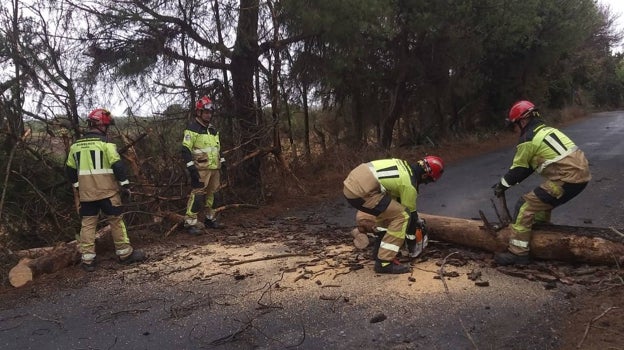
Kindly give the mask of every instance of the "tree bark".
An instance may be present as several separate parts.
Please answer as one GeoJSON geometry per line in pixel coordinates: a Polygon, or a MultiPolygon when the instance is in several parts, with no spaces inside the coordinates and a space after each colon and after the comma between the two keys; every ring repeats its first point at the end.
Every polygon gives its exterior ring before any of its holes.
{"type": "MultiPolygon", "coordinates": [[[[624,263],[624,237],[609,228],[599,228],[553,225],[534,225],[532,237],[530,244],[531,256],[539,259],[602,265],[620,265],[624,263]]],[[[430,239],[443,241],[468,247],[480,249],[491,252],[501,252],[506,250],[511,232],[511,228],[507,227],[495,232],[488,231],[482,221],[424,214],[419,212],[419,217],[425,219],[430,239]]],[[[371,232],[372,228],[378,224],[373,216],[362,212],[356,212],[356,225],[360,232],[371,232]]]]}
{"type": "MultiPolygon", "coordinates": [[[[9,281],[13,287],[21,287],[43,274],[53,273],[62,269],[68,266],[74,265],[80,261],[80,255],[77,248],[77,242],[75,240],[53,248],[41,248],[37,250],[30,250],[25,254],[16,253],[19,256],[31,256],[34,254],[43,254],[37,258],[23,257],[9,272],[9,281]]],[[[111,241],[110,232],[110,226],[108,225],[98,231],[96,235],[96,247],[99,241],[106,240],[111,241]]]]}

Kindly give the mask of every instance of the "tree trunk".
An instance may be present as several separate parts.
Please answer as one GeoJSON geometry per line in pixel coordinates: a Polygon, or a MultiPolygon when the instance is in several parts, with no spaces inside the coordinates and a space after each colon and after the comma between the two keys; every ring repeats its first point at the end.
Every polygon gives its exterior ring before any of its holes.
{"type": "MultiPolygon", "coordinates": [[[[534,225],[530,247],[532,257],[539,259],[602,265],[621,265],[624,261],[624,236],[611,229],[553,225],[534,225]]],[[[488,231],[482,221],[424,214],[419,212],[420,217],[426,220],[430,239],[438,240],[468,247],[481,249],[492,252],[500,252],[506,250],[511,232],[511,228],[507,227],[495,232],[488,231]]],[[[360,232],[371,232],[372,228],[377,224],[374,217],[359,211],[356,216],[356,224],[360,232]]]]}
{"type": "MultiPolygon", "coordinates": [[[[20,255],[30,255],[39,253],[43,255],[36,258],[25,257],[20,260],[18,264],[9,271],[9,280],[12,286],[17,288],[25,285],[42,274],[53,273],[62,269],[68,266],[74,265],[80,261],[80,255],[77,248],[77,241],[74,240],[51,249],[42,248],[36,252],[30,250],[29,253],[20,255]]],[[[110,224],[96,232],[96,247],[99,241],[107,240],[112,243],[110,224]]]]}
{"type": "MultiPolygon", "coordinates": [[[[231,66],[234,106],[234,115],[238,122],[241,134],[240,146],[244,156],[252,153],[263,146],[259,130],[261,126],[258,119],[259,114],[254,101],[254,73],[256,69],[258,57],[258,30],[259,0],[241,0],[239,7],[239,21],[234,49],[232,53],[231,66]]],[[[262,199],[263,195],[262,189],[261,162],[259,157],[253,157],[243,163],[239,169],[234,175],[234,183],[251,198],[262,199]]]]}

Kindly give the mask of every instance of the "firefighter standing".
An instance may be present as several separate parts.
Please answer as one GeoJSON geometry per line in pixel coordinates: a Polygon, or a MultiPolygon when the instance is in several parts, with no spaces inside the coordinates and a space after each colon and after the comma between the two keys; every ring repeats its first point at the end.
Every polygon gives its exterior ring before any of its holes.
{"type": "Polygon", "coordinates": [[[214,194],[220,186],[220,170],[224,160],[220,155],[220,141],[218,132],[211,123],[212,115],[214,108],[212,101],[206,95],[196,102],[195,115],[189,123],[185,131],[182,146],[182,157],[190,176],[192,189],[188,200],[184,226],[189,234],[196,235],[201,234],[204,227],[220,229],[224,227],[215,219],[213,206],[214,202],[214,194]]]}
{"type": "Polygon", "coordinates": [[[520,136],[516,152],[511,167],[498,183],[493,186],[495,195],[499,198],[510,187],[524,180],[535,171],[545,178],[544,182],[532,191],[527,193],[518,200],[515,210],[515,222],[511,225],[512,231],[507,252],[495,254],[495,261],[498,265],[525,264],[530,262],[529,254],[532,224],[536,222],[549,222],[552,209],[565,203],[583,191],[591,177],[588,162],[584,154],[569,137],[556,128],[546,126],[533,103],[524,100],[516,103],[510,109],[508,121],[520,130],[520,136]]]}
{"type": "Polygon", "coordinates": [[[425,222],[417,216],[416,205],[419,184],[426,184],[438,180],[442,175],[444,166],[441,158],[434,156],[428,156],[411,165],[407,161],[398,159],[383,159],[364,163],[353,169],[344,181],[343,193],[349,203],[358,210],[375,216],[379,222],[383,222],[387,229],[379,243],[379,247],[375,249],[375,272],[382,273],[400,274],[410,272],[410,268],[398,262],[396,256],[405,241],[407,235],[411,236],[419,228],[423,228],[425,222]]]}
{"type": "Polygon", "coordinates": [[[111,228],[111,234],[114,242],[115,252],[121,262],[126,264],[143,261],[146,257],[143,252],[133,249],[128,238],[126,227],[122,218],[122,203],[120,193],[121,185],[121,194],[129,195],[129,183],[124,165],[114,144],[107,141],[107,133],[109,126],[115,123],[109,111],[102,109],[95,109],[89,113],[87,121],[89,129],[84,136],[71,145],[66,165],[66,172],[73,186],[77,190],[80,202],[79,213],[81,217],[81,229],[78,245],[81,256],[81,266],[87,271],[91,272],[95,270],[95,262],[96,254],[95,247],[96,229],[100,211],[106,215],[111,228]]]}

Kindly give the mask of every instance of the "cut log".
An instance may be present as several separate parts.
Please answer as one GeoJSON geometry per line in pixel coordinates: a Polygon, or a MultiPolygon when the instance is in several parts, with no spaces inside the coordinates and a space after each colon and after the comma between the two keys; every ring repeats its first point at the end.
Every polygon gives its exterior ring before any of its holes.
{"type": "MultiPolygon", "coordinates": [[[[601,265],[620,265],[624,263],[624,239],[615,230],[608,228],[600,228],[554,225],[534,225],[530,247],[532,257],[540,259],[601,265]]],[[[491,252],[500,252],[506,250],[511,232],[511,228],[505,227],[494,233],[488,231],[482,221],[424,214],[419,212],[420,217],[426,220],[430,239],[443,241],[463,246],[480,249],[491,252]]],[[[374,216],[359,212],[356,216],[356,226],[360,228],[370,226],[370,220],[374,221],[374,216]]]]}
{"type": "MultiPolygon", "coordinates": [[[[539,259],[586,263],[602,265],[615,265],[624,263],[624,244],[617,236],[608,234],[613,231],[606,228],[590,228],[571,226],[547,225],[534,225],[530,247],[532,256],[539,259]]],[[[418,214],[426,220],[430,238],[493,252],[506,251],[512,228],[507,227],[497,231],[495,236],[486,230],[481,221],[431,215],[418,214]]]]}
{"type": "MultiPolygon", "coordinates": [[[[36,248],[38,254],[43,254],[36,258],[23,257],[9,272],[9,281],[13,287],[22,287],[42,274],[51,273],[58,271],[68,266],[74,265],[80,261],[80,255],[77,249],[77,241],[71,241],[52,248],[36,248]]],[[[96,232],[96,240],[111,240],[110,233],[110,226],[108,225],[96,232]]],[[[32,256],[33,250],[30,250],[28,255],[32,256]]],[[[18,256],[25,256],[18,251],[18,256]]]]}
{"type": "Polygon", "coordinates": [[[40,275],[46,273],[52,273],[76,263],[81,259],[76,247],[75,241],[66,244],[62,245],[50,251],[46,254],[36,259],[22,258],[15,267],[9,271],[9,281],[13,287],[22,287],[40,275]]]}

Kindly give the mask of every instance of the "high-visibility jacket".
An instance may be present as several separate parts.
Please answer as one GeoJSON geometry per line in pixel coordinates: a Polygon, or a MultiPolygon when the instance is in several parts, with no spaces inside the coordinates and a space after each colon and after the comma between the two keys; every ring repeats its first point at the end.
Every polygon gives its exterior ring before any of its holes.
{"type": "Polygon", "coordinates": [[[509,187],[522,181],[536,171],[546,179],[571,183],[580,183],[589,181],[591,177],[588,162],[583,153],[570,138],[558,129],[547,126],[539,119],[534,119],[523,129],[512,164],[508,172],[502,178],[503,185],[509,187]]]}
{"type": "Polygon", "coordinates": [[[184,132],[184,136],[182,146],[182,156],[186,166],[187,167],[194,165],[199,169],[219,169],[221,165],[220,158],[220,140],[218,131],[211,125],[205,126],[198,122],[196,118],[193,118],[188,125],[184,132]]]}
{"type": "Polygon", "coordinates": [[[408,162],[400,159],[391,158],[393,159],[384,159],[371,161],[367,164],[379,182],[382,190],[390,195],[392,199],[396,200],[410,210],[410,212],[416,211],[418,189],[418,185],[416,179],[416,174],[408,162]]]}
{"type": "Polygon", "coordinates": [[[73,186],[79,190],[80,200],[84,202],[94,201],[111,197],[119,192],[119,186],[128,185],[129,181],[127,177],[125,167],[118,152],[115,144],[108,142],[106,136],[98,133],[88,133],[83,137],[71,145],[66,163],[66,172],[73,186]]]}

